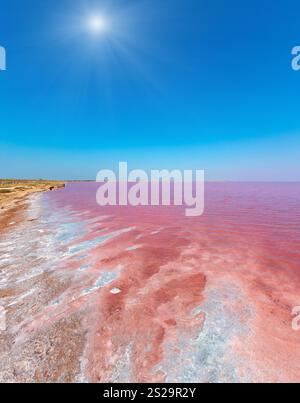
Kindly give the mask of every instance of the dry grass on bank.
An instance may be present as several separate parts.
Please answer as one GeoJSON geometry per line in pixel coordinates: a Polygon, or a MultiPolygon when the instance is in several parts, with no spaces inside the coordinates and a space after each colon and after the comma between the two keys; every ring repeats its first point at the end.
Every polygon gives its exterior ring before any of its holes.
{"type": "Polygon", "coordinates": [[[31,193],[37,192],[41,192],[55,189],[64,187],[66,183],[59,181],[33,180],[26,180],[4,179],[0,179],[0,209],[10,208],[14,206],[14,202],[21,199],[31,193]]]}

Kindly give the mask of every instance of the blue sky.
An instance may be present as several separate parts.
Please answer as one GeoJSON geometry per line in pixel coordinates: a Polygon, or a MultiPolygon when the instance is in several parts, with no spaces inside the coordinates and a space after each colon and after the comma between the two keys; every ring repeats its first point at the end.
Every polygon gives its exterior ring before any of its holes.
{"type": "Polygon", "coordinates": [[[0,177],[16,177],[66,179],[94,179],[98,170],[105,168],[114,168],[119,161],[128,161],[130,168],[151,169],[162,168],[205,169],[207,178],[213,180],[300,180],[300,131],[299,108],[300,73],[291,69],[291,49],[300,43],[300,2],[295,0],[252,0],[112,0],[108,1],[62,0],[55,2],[48,0],[0,0],[0,44],[7,50],[7,71],[0,73],[0,177]],[[95,34],[88,29],[87,22],[92,14],[103,14],[109,23],[106,32],[95,34]]]}

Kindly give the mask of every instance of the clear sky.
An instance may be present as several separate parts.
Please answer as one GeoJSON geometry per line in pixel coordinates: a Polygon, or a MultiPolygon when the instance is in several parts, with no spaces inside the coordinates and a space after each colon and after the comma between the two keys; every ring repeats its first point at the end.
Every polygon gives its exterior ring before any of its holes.
{"type": "Polygon", "coordinates": [[[165,168],[205,169],[208,180],[300,180],[300,113],[300,73],[291,69],[291,49],[300,44],[300,0],[112,0],[108,1],[68,0],[0,0],[0,45],[7,49],[7,72],[0,71],[0,177],[71,179],[94,179],[98,170],[105,168],[114,168],[119,161],[128,161],[130,168],[148,169],[165,168]],[[105,21],[105,27],[97,32],[91,29],[91,17],[98,15],[105,21]]]}

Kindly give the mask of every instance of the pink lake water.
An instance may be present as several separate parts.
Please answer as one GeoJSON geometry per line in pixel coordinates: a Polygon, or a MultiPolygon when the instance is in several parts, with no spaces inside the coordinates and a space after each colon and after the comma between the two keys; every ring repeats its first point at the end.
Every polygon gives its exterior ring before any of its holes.
{"type": "Polygon", "coordinates": [[[35,380],[117,382],[300,382],[300,333],[292,328],[292,309],[300,304],[300,183],[207,183],[204,215],[196,218],[186,218],[182,207],[99,207],[96,203],[97,183],[73,183],[62,189],[32,197],[24,221],[8,233],[0,235],[0,304],[5,311],[7,327],[0,352],[0,380],[35,380]]]}

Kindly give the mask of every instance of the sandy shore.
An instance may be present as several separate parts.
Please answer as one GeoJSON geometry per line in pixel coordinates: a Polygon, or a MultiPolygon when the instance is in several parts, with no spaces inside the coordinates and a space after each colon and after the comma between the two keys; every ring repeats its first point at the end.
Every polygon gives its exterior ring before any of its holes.
{"type": "Polygon", "coordinates": [[[65,186],[64,182],[54,181],[39,181],[17,180],[0,179],[0,231],[2,231],[8,227],[17,224],[20,219],[22,210],[25,208],[28,195],[33,194],[31,193],[50,191],[57,188],[61,188],[65,186]]]}

